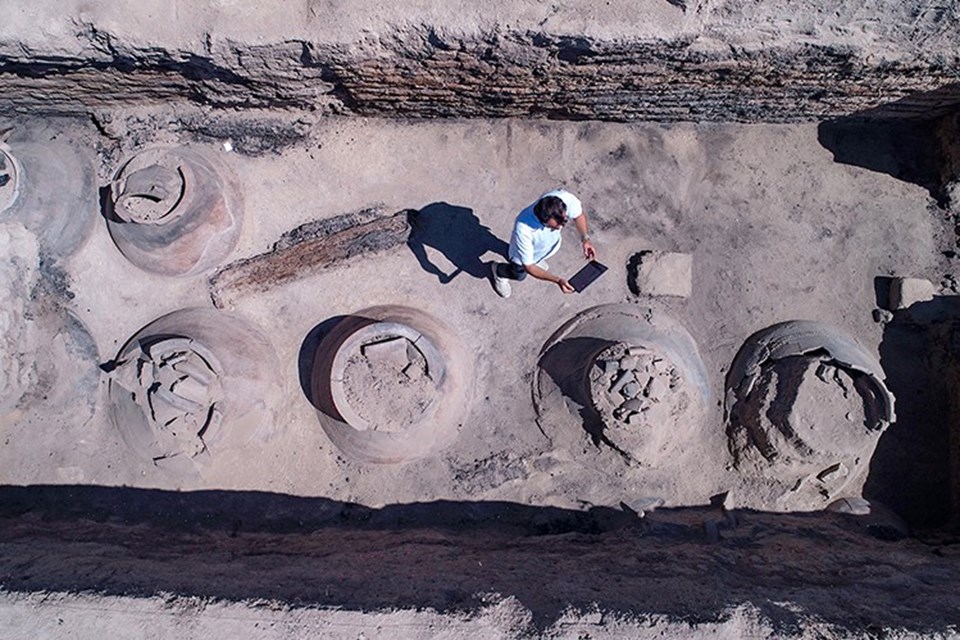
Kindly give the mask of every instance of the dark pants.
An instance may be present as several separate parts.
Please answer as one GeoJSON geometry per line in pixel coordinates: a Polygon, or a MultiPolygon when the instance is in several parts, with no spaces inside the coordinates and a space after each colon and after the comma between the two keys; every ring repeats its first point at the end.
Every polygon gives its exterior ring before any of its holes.
{"type": "Polygon", "coordinates": [[[511,261],[507,263],[497,263],[496,267],[497,277],[520,281],[521,281],[527,277],[527,273],[524,267],[511,261]]]}

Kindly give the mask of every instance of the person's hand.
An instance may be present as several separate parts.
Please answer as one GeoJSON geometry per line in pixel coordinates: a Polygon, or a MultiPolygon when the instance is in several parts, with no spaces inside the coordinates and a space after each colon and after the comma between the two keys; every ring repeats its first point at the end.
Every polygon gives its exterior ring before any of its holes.
{"type": "Polygon", "coordinates": [[[559,287],[563,293],[567,294],[574,293],[575,290],[566,279],[559,278],[556,283],[559,287]]]}
{"type": "Polygon", "coordinates": [[[583,239],[582,244],[583,254],[586,260],[594,260],[596,257],[596,251],[589,239],[583,239]]]}

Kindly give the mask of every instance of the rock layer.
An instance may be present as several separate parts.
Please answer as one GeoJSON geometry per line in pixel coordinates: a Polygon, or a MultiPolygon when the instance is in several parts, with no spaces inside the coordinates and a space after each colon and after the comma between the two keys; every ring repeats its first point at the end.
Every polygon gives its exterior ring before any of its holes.
{"type": "Polygon", "coordinates": [[[446,16],[400,2],[395,19],[369,16],[350,27],[356,9],[323,7],[321,2],[310,2],[308,15],[281,16],[252,14],[233,24],[204,13],[172,30],[146,29],[143,23],[88,9],[85,13],[47,16],[57,37],[42,38],[19,26],[17,15],[0,32],[1,111],[81,112],[120,105],[183,101],[214,107],[305,109],[354,114],[414,117],[537,117],[610,120],[788,122],[834,117],[902,101],[892,108],[895,114],[923,118],[938,116],[960,103],[955,9],[907,3],[844,3],[828,12],[812,3],[757,7],[745,2],[704,0],[695,4],[650,2],[598,11],[576,2],[540,17],[494,3],[484,16],[446,16]]]}

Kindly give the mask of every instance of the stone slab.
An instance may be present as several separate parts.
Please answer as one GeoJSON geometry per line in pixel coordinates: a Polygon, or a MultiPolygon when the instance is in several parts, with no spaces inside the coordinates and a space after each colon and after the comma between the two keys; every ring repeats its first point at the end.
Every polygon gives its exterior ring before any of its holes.
{"type": "Polygon", "coordinates": [[[636,294],[652,296],[672,296],[686,298],[690,296],[692,291],[692,254],[647,250],[640,253],[635,272],[631,274],[631,288],[636,294]]]}

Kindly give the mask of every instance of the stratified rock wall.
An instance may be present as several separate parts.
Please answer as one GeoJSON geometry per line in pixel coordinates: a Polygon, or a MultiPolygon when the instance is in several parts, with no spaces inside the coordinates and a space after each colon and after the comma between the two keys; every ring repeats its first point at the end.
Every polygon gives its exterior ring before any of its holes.
{"type": "MultiPolygon", "coordinates": [[[[709,53],[697,50],[694,40],[616,43],[588,41],[529,33],[482,41],[438,43],[419,51],[364,60],[334,61],[333,68],[353,109],[364,114],[391,114],[420,117],[476,116],[495,117],[542,116],[565,119],[684,121],[786,122],[825,118],[875,107],[879,104],[938,89],[951,82],[953,71],[921,61],[871,64],[846,47],[800,46],[795,48],[709,53]]],[[[906,115],[923,114],[960,101],[960,89],[930,98],[918,98],[900,110],[906,115]]]]}
{"type": "Polygon", "coordinates": [[[791,122],[836,117],[900,101],[893,114],[927,118],[960,104],[960,6],[881,1],[833,4],[771,2],[758,5],[740,0],[607,2],[605,10],[577,0],[562,9],[491,2],[485,13],[467,9],[453,15],[432,4],[403,1],[377,12],[316,0],[305,3],[309,10],[252,10],[230,17],[218,3],[191,3],[194,14],[170,16],[154,1],[127,10],[70,6],[11,12],[6,26],[0,26],[0,111],[75,113],[115,105],[182,101],[214,107],[318,109],[323,112],[410,117],[542,117],[572,119],[678,121],[791,122]],[[49,35],[35,31],[31,17],[42,21],[49,35]]]}

